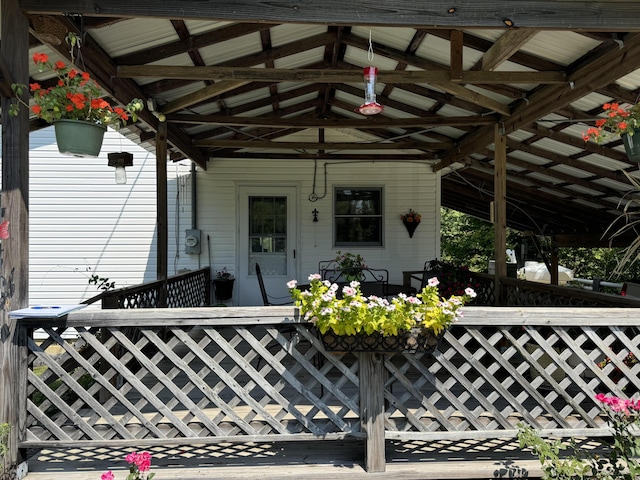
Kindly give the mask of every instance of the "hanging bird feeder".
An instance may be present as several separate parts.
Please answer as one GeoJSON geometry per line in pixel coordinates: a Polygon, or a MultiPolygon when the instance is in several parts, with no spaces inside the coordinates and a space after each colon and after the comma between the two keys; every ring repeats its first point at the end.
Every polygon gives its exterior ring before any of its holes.
{"type": "Polygon", "coordinates": [[[384,107],[378,103],[377,104],[375,90],[378,68],[371,66],[364,68],[363,73],[364,73],[365,89],[365,102],[356,110],[363,115],[374,115],[382,112],[384,107]]]}

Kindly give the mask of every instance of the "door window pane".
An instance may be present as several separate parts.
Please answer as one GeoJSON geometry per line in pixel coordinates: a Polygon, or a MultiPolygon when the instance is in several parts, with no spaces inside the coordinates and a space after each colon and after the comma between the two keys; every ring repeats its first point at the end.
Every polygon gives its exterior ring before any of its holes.
{"type": "Polygon", "coordinates": [[[287,197],[259,196],[250,196],[248,204],[249,208],[248,216],[249,228],[249,274],[255,274],[255,262],[260,264],[263,275],[287,275],[287,197]]]}

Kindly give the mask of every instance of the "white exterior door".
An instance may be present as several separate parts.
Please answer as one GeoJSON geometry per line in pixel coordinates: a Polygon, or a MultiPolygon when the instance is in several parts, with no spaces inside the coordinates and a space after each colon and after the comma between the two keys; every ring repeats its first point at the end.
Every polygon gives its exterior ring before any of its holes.
{"type": "Polygon", "coordinates": [[[296,203],[296,187],[240,186],[239,191],[239,267],[238,271],[239,291],[239,305],[263,305],[254,265],[259,264],[265,284],[266,291],[273,297],[282,297],[279,302],[284,303],[288,298],[287,282],[296,277],[297,268],[296,255],[297,246],[296,203]]]}

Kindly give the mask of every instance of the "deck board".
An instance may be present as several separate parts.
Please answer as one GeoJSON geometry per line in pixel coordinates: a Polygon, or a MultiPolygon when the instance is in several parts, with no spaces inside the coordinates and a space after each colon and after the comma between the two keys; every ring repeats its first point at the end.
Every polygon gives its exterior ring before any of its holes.
{"type": "MultiPolygon", "coordinates": [[[[522,452],[513,440],[471,441],[458,442],[386,441],[386,473],[366,473],[362,462],[364,442],[357,441],[283,442],[259,444],[220,444],[214,445],[148,448],[153,455],[152,468],[158,480],[189,479],[231,480],[236,479],[251,480],[266,479],[283,480],[304,478],[308,480],[393,478],[397,480],[450,479],[540,478],[541,473],[538,461],[528,452],[522,452]]],[[[44,450],[32,453],[26,480],[94,480],[111,468],[117,479],[126,477],[124,457],[131,449],[100,449],[44,450]]]]}

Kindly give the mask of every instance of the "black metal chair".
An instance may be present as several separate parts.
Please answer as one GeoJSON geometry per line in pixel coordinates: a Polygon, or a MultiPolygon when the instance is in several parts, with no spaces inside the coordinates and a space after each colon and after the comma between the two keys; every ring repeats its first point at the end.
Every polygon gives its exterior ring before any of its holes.
{"type": "Polygon", "coordinates": [[[265,306],[288,305],[292,305],[293,301],[290,296],[282,297],[276,297],[268,295],[265,288],[264,281],[259,264],[257,262],[255,265],[255,270],[259,285],[263,302],[265,306]]]}
{"type": "Polygon", "coordinates": [[[324,269],[322,275],[322,279],[327,280],[340,286],[347,285],[353,280],[357,280],[360,284],[360,290],[364,296],[370,296],[374,295],[380,297],[388,297],[388,281],[389,275],[388,270],[384,269],[362,268],[347,268],[345,269],[324,269]]]}

